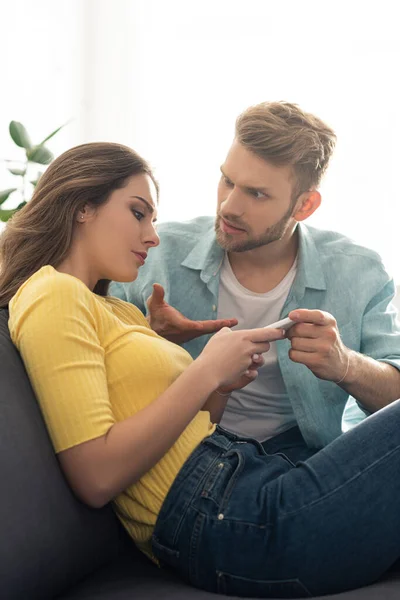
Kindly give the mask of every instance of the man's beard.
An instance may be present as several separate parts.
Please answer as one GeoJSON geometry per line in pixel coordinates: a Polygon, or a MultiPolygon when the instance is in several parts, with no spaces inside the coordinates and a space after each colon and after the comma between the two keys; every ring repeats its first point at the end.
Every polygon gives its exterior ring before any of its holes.
{"type": "MultiPolygon", "coordinates": [[[[236,241],[234,236],[223,232],[220,228],[220,223],[221,217],[217,215],[215,224],[216,238],[218,244],[225,250],[229,252],[244,252],[258,248],[279,240],[283,237],[287,230],[292,214],[293,207],[291,206],[285,215],[281,218],[279,222],[267,229],[264,233],[257,237],[253,237],[247,233],[247,229],[242,234],[248,237],[244,240],[236,241]]],[[[241,229],[245,229],[241,223],[235,223],[235,221],[230,218],[228,219],[232,226],[236,226],[241,229]]]]}

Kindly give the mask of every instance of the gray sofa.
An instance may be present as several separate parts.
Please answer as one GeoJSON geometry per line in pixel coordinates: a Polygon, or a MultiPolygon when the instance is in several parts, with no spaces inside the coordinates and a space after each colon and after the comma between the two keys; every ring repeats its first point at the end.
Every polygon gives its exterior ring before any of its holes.
{"type": "MultiPolygon", "coordinates": [[[[69,489],[60,470],[21,360],[9,337],[7,324],[8,313],[0,309],[0,478],[1,484],[0,509],[0,600],[7,600],[117,600],[183,599],[204,600],[219,597],[188,586],[168,571],[158,569],[137,551],[124,532],[110,507],[100,510],[91,510],[78,502],[69,489]]],[[[400,568],[394,568],[383,580],[367,588],[324,598],[334,598],[338,600],[398,600],[400,596],[400,568]]]]}

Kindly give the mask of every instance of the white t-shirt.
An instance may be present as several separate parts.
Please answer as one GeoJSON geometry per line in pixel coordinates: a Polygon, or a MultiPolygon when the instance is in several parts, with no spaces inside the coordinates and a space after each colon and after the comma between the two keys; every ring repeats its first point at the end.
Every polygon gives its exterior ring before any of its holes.
{"type": "MultiPolygon", "coordinates": [[[[258,378],[241,390],[236,391],[231,394],[220,424],[228,430],[241,435],[252,437],[262,442],[295,426],[296,421],[282,377],[277,358],[276,343],[272,341],[270,351],[264,354],[265,364],[259,371],[258,378]]],[[[283,280],[273,289],[266,293],[255,293],[242,286],[233,273],[227,253],[225,255],[221,271],[218,305],[218,318],[237,318],[239,322],[235,329],[246,329],[262,327],[279,320],[281,312],[296,274],[297,259],[283,280]]]]}

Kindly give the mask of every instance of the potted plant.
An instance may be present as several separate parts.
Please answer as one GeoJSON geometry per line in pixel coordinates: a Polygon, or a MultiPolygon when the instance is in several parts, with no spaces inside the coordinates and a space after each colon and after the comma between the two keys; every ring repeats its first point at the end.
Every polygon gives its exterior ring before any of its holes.
{"type": "Polygon", "coordinates": [[[11,121],[9,125],[9,132],[12,139],[17,146],[25,150],[25,159],[21,161],[11,160],[5,160],[9,172],[17,178],[15,187],[10,188],[0,191],[0,221],[7,221],[14,213],[25,205],[31,196],[35,187],[44,171],[43,166],[47,165],[52,161],[54,157],[51,151],[45,146],[46,142],[58,133],[64,126],[59,127],[42,140],[39,144],[32,144],[26,129],[21,122],[11,121]],[[3,209],[3,204],[11,197],[16,200],[16,206],[12,208],[3,209]]]}

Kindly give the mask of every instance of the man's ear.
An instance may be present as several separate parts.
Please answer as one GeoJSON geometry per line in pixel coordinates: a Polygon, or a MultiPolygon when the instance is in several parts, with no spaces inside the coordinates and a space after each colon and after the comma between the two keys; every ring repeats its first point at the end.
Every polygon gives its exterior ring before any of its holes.
{"type": "Polygon", "coordinates": [[[309,217],[317,210],[321,203],[321,195],[317,190],[312,190],[301,194],[296,204],[295,210],[293,214],[293,218],[297,221],[304,221],[309,217]]]}

